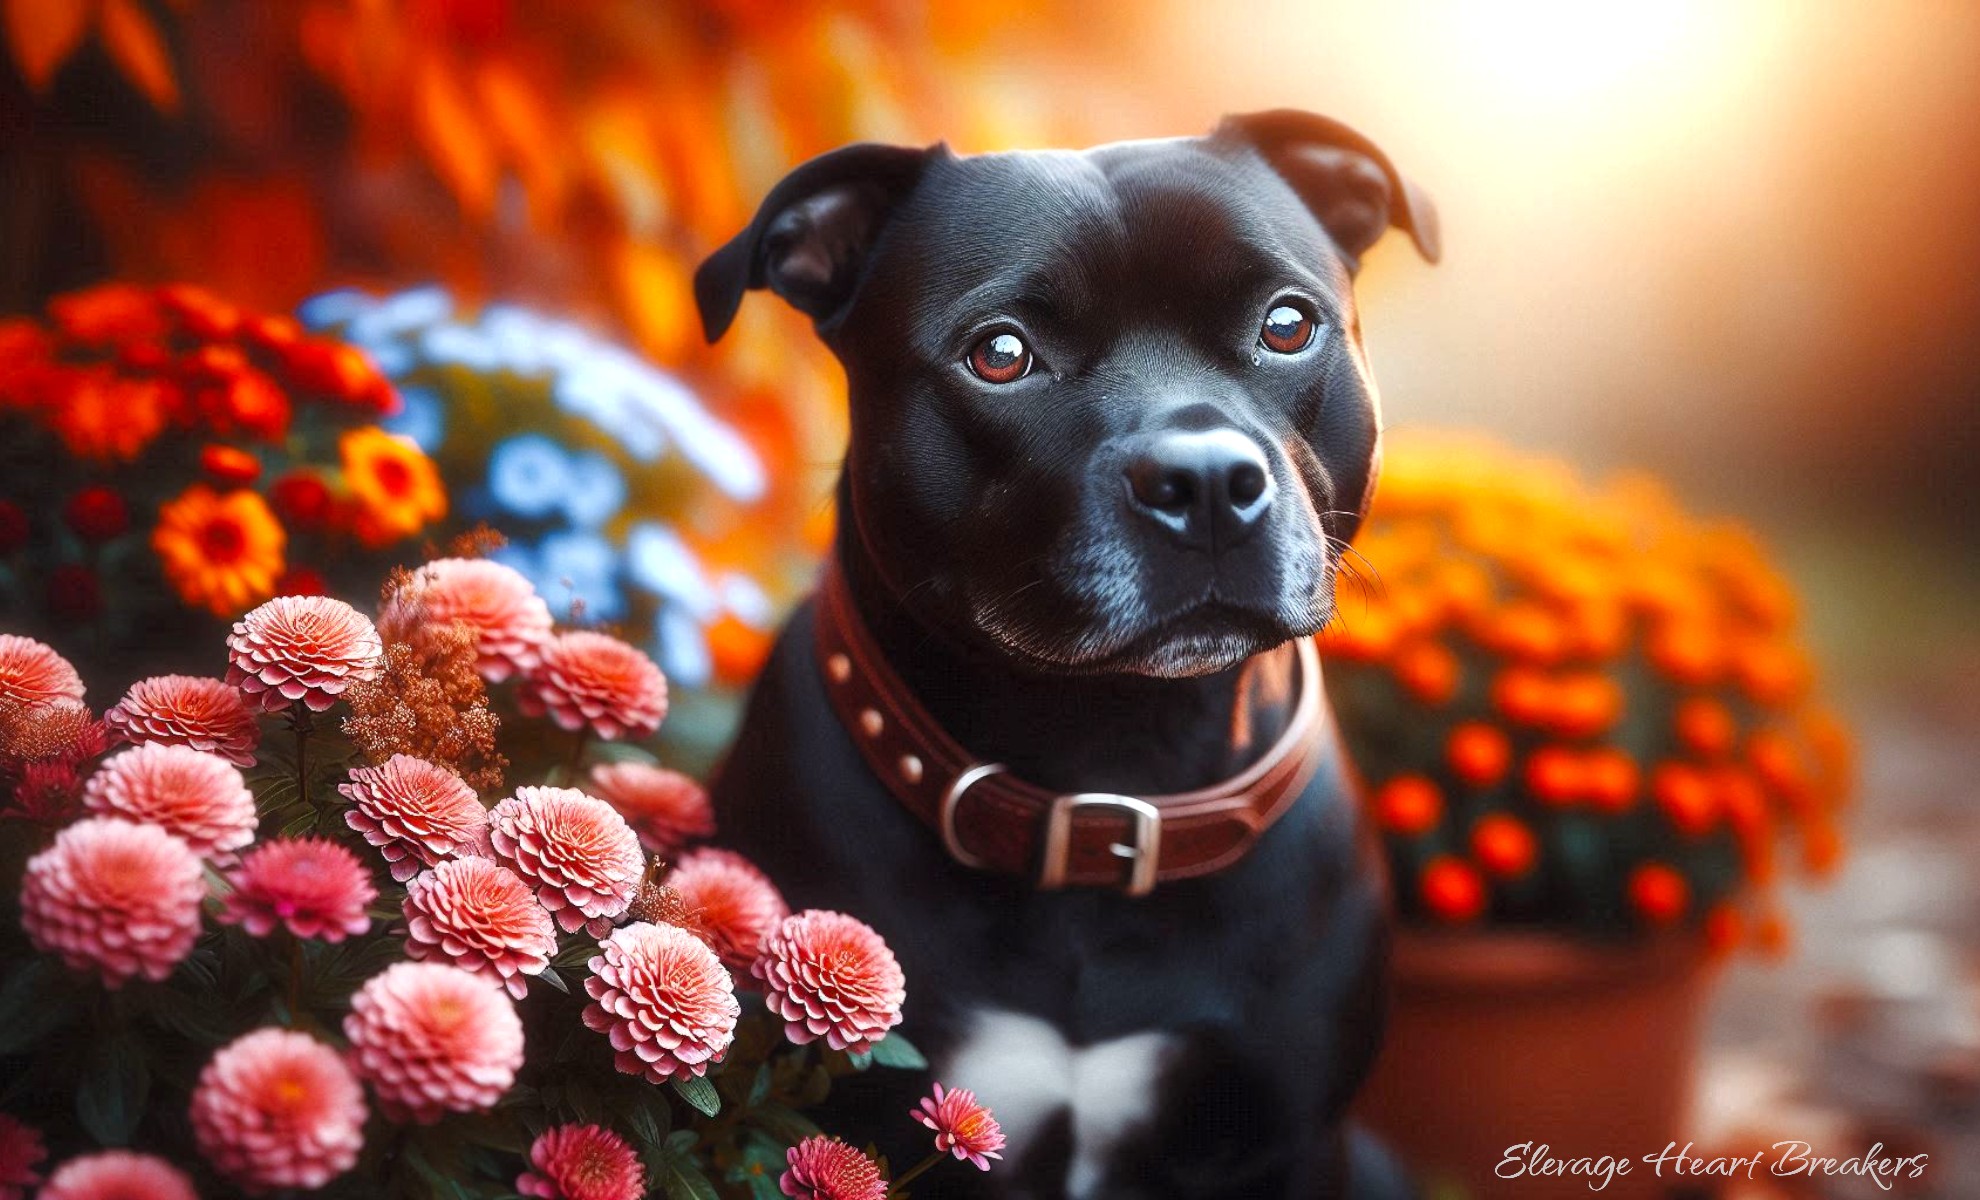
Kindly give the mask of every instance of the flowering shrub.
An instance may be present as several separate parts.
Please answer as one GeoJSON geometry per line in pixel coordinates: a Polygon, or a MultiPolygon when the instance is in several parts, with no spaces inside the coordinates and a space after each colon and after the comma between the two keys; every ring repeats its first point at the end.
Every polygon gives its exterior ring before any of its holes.
{"type": "Polygon", "coordinates": [[[330,597],[276,597],[242,614],[226,643],[226,681],[183,676],[139,680],[98,720],[77,672],[50,645],[0,634],[0,890],[7,897],[0,956],[0,1198],[41,1183],[44,1197],[294,1195],[574,1200],[791,1196],[878,1200],[950,1158],[987,1170],[1004,1143],[995,1119],[968,1092],[937,1089],[910,1118],[934,1132],[929,1156],[888,1184],[888,1164],[819,1130],[806,1115],[849,1072],[926,1065],[897,1031],[907,983],[881,935],[845,913],[790,911],[773,883],[739,854],[695,844],[716,833],[705,792],[630,744],[665,716],[664,677],[640,650],[598,631],[557,632],[527,579],[496,562],[459,556],[391,576],[376,619],[330,597]]]}
{"type": "Polygon", "coordinates": [[[1850,781],[1848,736],[1816,700],[1811,663],[1796,636],[1794,594],[1743,529],[1689,519],[1651,482],[1633,478],[1590,489],[1557,464],[1470,442],[1402,442],[1392,445],[1374,506],[1341,577],[1339,621],[1322,635],[1330,694],[1388,851],[1404,915],[1449,926],[1481,921],[1593,932],[1696,928],[1720,948],[1747,940],[1778,948],[1785,929],[1766,897],[1783,837],[1815,873],[1831,870],[1842,851],[1837,821],[1850,781]]]}
{"type": "Polygon", "coordinates": [[[448,510],[435,466],[415,445],[375,424],[399,411],[398,394],[359,349],[307,333],[288,317],[241,310],[196,287],[112,283],[57,297],[40,317],[0,320],[0,610],[11,627],[63,630],[90,652],[92,669],[128,653],[201,642],[210,626],[191,618],[197,612],[228,620],[278,594],[319,593],[354,570],[375,579],[389,549],[423,533],[448,510]]]}

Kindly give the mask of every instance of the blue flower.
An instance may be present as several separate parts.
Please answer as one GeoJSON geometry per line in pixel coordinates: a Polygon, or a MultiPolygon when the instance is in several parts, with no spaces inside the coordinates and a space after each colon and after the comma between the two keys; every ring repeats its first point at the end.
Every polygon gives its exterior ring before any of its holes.
{"type": "Polygon", "coordinates": [[[691,616],[675,605],[665,605],[656,617],[653,634],[657,660],[670,681],[678,686],[690,688],[705,685],[712,675],[712,658],[703,629],[691,616]]]}
{"type": "Polygon", "coordinates": [[[568,483],[562,499],[563,511],[578,528],[595,528],[617,513],[627,498],[627,486],[616,466],[600,453],[588,452],[573,457],[569,463],[568,483]]]}
{"type": "Polygon", "coordinates": [[[409,437],[427,454],[434,454],[445,439],[445,407],[443,399],[429,387],[403,386],[398,390],[404,406],[399,413],[382,423],[388,431],[409,437]]]}
{"type": "Polygon", "coordinates": [[[707,582],[700,564],[693,553],[672,529],[651,521],[634,524],[627,537],[628,573],[638,585],[671,601],[670,607],[679,607],[699,621],[712,620],[720,610],[719,601],[707,582]]]}
{"type": "Polygon", "coordinates": [[[345,288],[323,293],[305,300],[297,309],[297,318],[310,329],[320,329],[344,323],[373,308],[377,302],[370,294],[356,288],[345,288]]]}
{"type": "Polygon", "coordinates": [[[538,567],[542,579],[552,581],[553,587],[546,590],[539,580],[539,587],[554,610],[562,610],[567,616],[572,600],[582,602],[585,617],[597,620],[614,620],[624,615],[625,602],[617,581],[619,558],[613,546],[601,536],[587,532],[560,532],[545,537],[539,546],[538,567]]]}
{"type": "Polygon", "coordinates": [[[570,482],[569,460],[563,447],[543,434],[529,433],[509,438],[496,447],[489,459],[488,485],[497,503],[511,511],[526,517],[544,517],[559,507],[570,482]]]}

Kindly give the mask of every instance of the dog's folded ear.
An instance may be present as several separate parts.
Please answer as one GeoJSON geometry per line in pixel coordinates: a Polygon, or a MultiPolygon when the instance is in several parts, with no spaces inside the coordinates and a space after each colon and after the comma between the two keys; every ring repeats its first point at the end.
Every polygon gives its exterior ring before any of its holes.
{"type": "Polygon", "coordinates": [[[1426,195],[1398,171],[1384,152],[1361,134],[1331,119],[1290,108],[1225,117],[1213,135],[1216,139],[1241,142],[1253,146],[1302,199],[1350,261],[1350,266],[1392,226],[1407,231],[1421,255],[1430,262],[1438,261],[1441,249],[1437,213],[1426,195]]]}
{"type": "Polygon", "coordinates": [[[947,152],[945,145],[917,148],[867,143],[843,147],[801,164],[771,190],[749,226],[704,261],[695,274],[694,289],[707,340],[717,341],[733,321],[746,290],[766,287],[822,325],[841,310],[854,292],[866,257],[892,209],[915,188],[928,161],[947,152]]]}

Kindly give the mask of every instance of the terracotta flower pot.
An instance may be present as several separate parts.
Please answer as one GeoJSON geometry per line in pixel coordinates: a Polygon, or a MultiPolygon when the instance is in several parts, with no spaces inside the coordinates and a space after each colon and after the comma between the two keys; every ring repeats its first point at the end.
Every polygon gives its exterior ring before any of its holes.
{"type": "Polygon", "coordinates": [[[1417,1173],[1430,1192],[1455,1184],[1479,1199],[1599,1194],[1607,1198],[1662,1197],[1671,1183],[1640,1161],[1682,1137],[1701,1029],[1700,1017],[1714,974],[1699,943],[1682,938],[1609,945],[1544,934],[1485,932],[1437,934],[1402,931],[1396,945],[1392,1018],[1384,1048],[1358,1104],[1360,1115],[1417,1173]],[[1496,1172],[1512,1146],[1544,1143],[1556,1159],[1609,1155],[1634,1159],[1630,1172],[1591,1194],[1586,1177],[1501,1178],[1496,1172]]]}

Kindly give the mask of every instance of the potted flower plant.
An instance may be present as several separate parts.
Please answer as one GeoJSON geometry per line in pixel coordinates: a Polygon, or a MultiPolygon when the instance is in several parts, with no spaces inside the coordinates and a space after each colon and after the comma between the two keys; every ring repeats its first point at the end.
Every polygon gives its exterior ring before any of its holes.
{"type": "MultiPolygon", "coordinates": [[[[1393,1023],[1361,1111],[1427,1175],[1479,1196],[1531,1194],[1532,1179],[1500,1178],[1499,1163],[1520,1143],[1546,1144],[1558,1156],[1656,1152],[1680,1133],[1712,961],[1738,945],[1779,953],[1788,934],[1770,895],[1784,848],[1819,875],[1841,855],[1838,818],[1850,778],[1848,737],[1816,699],[1810,660],[1797,635],[1795,596],[1746,531],[1687,517],[1654,483],[1635,477],[1589,487],[1559,465],[1473,441],[1397,441],[1343,581],[1340,620],[1322,636],[1329,691],[1389,861],[1401,922],[1395,957],[1393,1023]]],[[[1642,1173],[1616,1179],[1610,1195],[1655,1185],[1642,1173]]]]}

